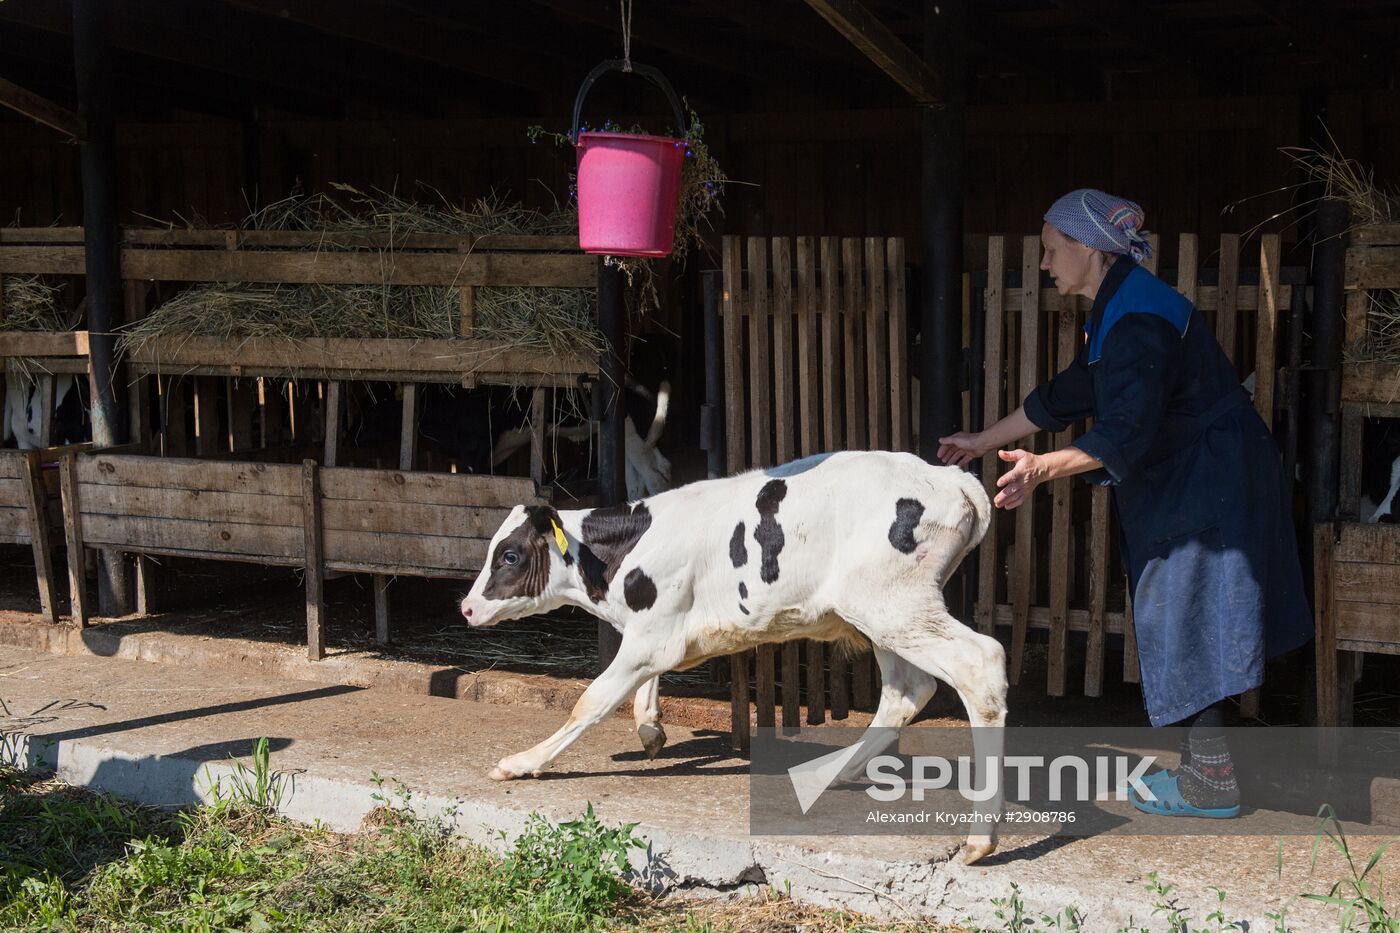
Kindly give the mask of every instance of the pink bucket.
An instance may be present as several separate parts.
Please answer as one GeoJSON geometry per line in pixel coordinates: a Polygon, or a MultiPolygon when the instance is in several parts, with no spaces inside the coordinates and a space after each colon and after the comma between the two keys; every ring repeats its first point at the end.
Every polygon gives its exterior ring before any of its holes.
{"type": "Polygon", "coordinates": [[[597,132],[582,132],[577,139],[577,181],[580,246],[584,252],[626,256],[665,257],[672,250],[685,145],[680,138],[597,132]]]}

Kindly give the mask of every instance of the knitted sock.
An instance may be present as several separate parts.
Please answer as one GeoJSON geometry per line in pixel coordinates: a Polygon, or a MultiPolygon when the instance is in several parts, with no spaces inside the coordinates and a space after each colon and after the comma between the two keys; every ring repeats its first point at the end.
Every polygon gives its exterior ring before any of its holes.
{"type": "Polygon", "coordinates": [[[1240,794],[1223,724],[1223,711],[1218,704],[1201,712],[1188,733],[1189,756],[1177,771],[1178,785],[1183,798],[1191,805],[1205,809],[1225,808],[1240,804],[1240,794]]]}

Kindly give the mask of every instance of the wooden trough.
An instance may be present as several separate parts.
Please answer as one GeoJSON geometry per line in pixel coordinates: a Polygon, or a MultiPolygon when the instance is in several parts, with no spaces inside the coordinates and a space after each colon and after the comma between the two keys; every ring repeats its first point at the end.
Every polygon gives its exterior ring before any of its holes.
{"type": "MultiPolygon", "coordinates": [[[[1400,418],[1400,362],[1345,362],[1341,380],[1341,452],[1339,470],[1338,521],[1315,526],[1314,549],[1318,714],[1320,726],[1350,724],[1355,667],[1362,652],[1400,654],[1400,524],[1361,524],[1360,508],[1364,421],[1367,417],[1400,418]]],[[[1353,229],[1345,256],[1346,319],[1344,337],[1347,347],[1359,347],[1367,338],[1370,290],[1400,289],[1400,225],[1378,225],[1353,229]]]]}
{"type": "MultiPolygon", "coordinates": [[[[317,232],[163,231],[125,231],[121,257],[129,322],[145,314],[151,283],[240,282],[451,286],[460,292],[459,336],[450,339],[280,340],[172,336],[148,341],[125,356],[131,379],[131,436],[152,450],[185,454],[193,445],[201,459],[106,452],[64,458],[65,532],[71,554],[92,547],[137,555],[137,611],[148,609],[153,555],[182,556],[305,568],[309,650],[313,660],[325,655],[321,582],[329,572],[373,573],[377,635],[389,641],[388,584],[395,574],[466,579],[480,570],[488,540],[513,504],[550,502],[553,491],[543,485],[543,412],[547,391],[596,376],[599,361],[532,351],[473,336],[476,289],[485,286],[596,288],[598,259],[581,254],[573,237],[486,237],[333,235],[317,232]],[[533,388],[531,478],[414,472],[419,385],[433,382],[472,387],[489,383],[533,388]],[[399,382],[404,415],[397,470],[353,469],[339,465],[346,380],[399,382]],[[267,427],[285,419],[296,421],[296,450],[318,434],[303,420],[312,397],[325,417],[313,461],[272,463],[267,427]],[[255,385],[270,379],[295,379],[303,385],[288,410],[255,385]],[[150,424],[150,392],[161,394],[160,419],[150,424]],[[195,443],[191,446],[183,425],[192,403],[195,443]],[[329,240],[338,251],[312,251],[329,240]],[[255,411],[264,430],[254,438],[255,411]]],[[[0,234],[0,271],[74,276],[84,271],[81,228],[48,228],[0,234]]],[[[85,335],[13,334],[24,348],[81,349],[85,335]]],[[[90,614],[82,572],[70,575],[75,617],[84,625],[90,614]]]]}
{"type": "MultiPolygon", "coordinates": [[[[61,460],[64,528],[69,554],[82,554],[85,547],[111,548],[143,557],[160,556],[225,560],[304,568],[309,655],[314,661],[325,655],[325,609],[322,584],[328,571],[364,572],[385,580],[394,575],[463,579],[476,575],[484,560],[489,539],[515,503],[545,504],[549,497],[528,478],[519,478],[322,467],[310,459],[299,465],[152,457],[96,451],[69,454],[61,460]]],[[[70,582],[75,623],[86,626],[90,613],[81,561],[71,561],[70,582]]],[[[138,560],[137,611],[146,611],[149,563],[138,560]]]]}

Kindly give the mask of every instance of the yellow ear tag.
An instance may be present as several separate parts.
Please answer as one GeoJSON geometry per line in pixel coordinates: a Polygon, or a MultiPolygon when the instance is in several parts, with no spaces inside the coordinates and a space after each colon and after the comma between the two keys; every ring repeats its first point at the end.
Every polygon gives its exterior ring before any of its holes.
{"type": "Polygon", "coordinates": [[[554,535],[555,542],[562,556],[567,553],[567,539],[563,530],[558,523],[551,520],[551,523],[554,535]]]}

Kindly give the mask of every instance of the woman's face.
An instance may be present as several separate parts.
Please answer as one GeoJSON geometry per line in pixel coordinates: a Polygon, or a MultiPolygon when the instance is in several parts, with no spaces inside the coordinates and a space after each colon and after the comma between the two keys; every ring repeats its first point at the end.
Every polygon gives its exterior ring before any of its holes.
{"type": "Polygon", "coordinates": [[[1096,270],[1096,250],[1066,236],[1047,222],[1042,226],[1041,236],[1044,252],[1040,265],[1041,269],[1049,272],[1060,295],[1086,294],[1093,282],[1093,274],[1096,270]]]}

